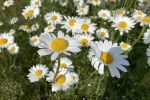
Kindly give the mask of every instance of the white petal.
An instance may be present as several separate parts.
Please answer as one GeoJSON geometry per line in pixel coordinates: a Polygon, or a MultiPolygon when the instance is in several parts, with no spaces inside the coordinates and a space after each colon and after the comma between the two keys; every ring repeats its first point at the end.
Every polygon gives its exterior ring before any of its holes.
{"type": "Polygon", "coordinates": [[[40,49],[39,51],[38,49],[38,54],[41,56],[45,56],[51,54],[53,52],[48,49],[40,49]]]}

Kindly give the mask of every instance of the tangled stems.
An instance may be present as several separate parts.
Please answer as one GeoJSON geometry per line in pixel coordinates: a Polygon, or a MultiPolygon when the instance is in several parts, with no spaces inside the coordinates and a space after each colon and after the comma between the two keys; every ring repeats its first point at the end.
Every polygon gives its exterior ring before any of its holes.
{"type": "Polygon", "coordinates": [[[136,43],[140,40],[143,35],[146,28],[147,27],[143,27],[141,31],[139,36],[138,37],[134,42],[132,46],[132,47],[135,46],[136,43]]]}

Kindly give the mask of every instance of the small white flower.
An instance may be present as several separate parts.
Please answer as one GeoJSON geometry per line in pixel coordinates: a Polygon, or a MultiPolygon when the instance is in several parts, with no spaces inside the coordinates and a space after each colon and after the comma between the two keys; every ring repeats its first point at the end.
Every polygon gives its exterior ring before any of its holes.
{"type": "Polygon", "coordinates": [[[37,47],[40,42],[39,43],[39,38],[36,34],[36,36],[34,36],[29,39],[30,41],[30,45],[37,47]]]}
{"type": "Polygon", "coordinates": [[[77,9],[77,11],[78,15],[83,16],[83,15],[87,15],[89,11],[89,6],[87,5],[83,6],[79,6],[77,9]]]}
{"type": "Polygon", "coordinates": [[[109,38],[109,34],[108,30],[104,28],[101,28],[97,30],[96,33],[97,37],[102,40],[106,39],[104,38],[109,38]]]}
{"type": "Polygon", "coordinates": [[[101,9],[98,13],[99,18],[101,18],[105,20],[110,19],[111,18],[111,14],[109,10],[103,9],[101,9]]]}
{"type": "Polygon", "coordinates": [[[7,49],[10,53],[11,54],[13,55],[18,53],[19,51],[19,46],[15,43],[13,44],[11,44],[7,49]]]}
{"type": "Polygon", "coordinates": [[[125,50],[126,51],[132,50],[131,49],[131,45],[127,43],[123,42],[121,42],[120,45],[121,49],[125,50]]]}
{"type": "Polygon", "coordinates": [[[49,25],[44,29],[44,33],[49,33],[54,32],[54,31],[56,28],[56,26],[54,25],[49,25]]]}
{"type": "Polygon", "coordinates": [[[13,0],[8,0],[4,2],[4,6],[7,7],[11,6],[15,3],[14,2],[13,0]]]}
{"type": "Polygon", "coordinates": [[[16,23],[19,19],[16,17],[15,17],[11,19],[9,23],[10,24],[12,25],[16,23]]]}

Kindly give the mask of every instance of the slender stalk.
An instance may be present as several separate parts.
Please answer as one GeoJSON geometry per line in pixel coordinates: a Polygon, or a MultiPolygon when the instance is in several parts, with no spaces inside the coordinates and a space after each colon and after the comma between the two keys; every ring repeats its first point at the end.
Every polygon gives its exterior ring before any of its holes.
{"type": "Polygon", "coordinates": [[[143,27],[141,31],[139,36],[138,37],[134,42],[132,46],[132,47],[140,40],[143,35],[146,28],[147,27],[143,27]]]}

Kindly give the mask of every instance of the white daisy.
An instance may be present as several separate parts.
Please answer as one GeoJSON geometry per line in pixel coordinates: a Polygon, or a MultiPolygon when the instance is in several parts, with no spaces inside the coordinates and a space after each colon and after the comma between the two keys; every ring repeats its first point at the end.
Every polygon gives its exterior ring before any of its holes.
{"type": "Polygon", "coordinates": [[[16,31],[13,29],[11,29],[8,34],[11,35],[15,34],[16,31]]]}
{"type": "Polygon", "coordinates": [[[109,34],[108,30],[104,28],[101,28],[97,30],[96,33],[97,37],[102,40],[106,39],[104,38],[109,38],[109,34]]]}
{"type": "MultiPolygon", "coordinates": [[[[65,57],[61,58],[60,59],[60,63],[59,67],[60,65],[59,69],[60,71],[65,70],[67,71],[73,68],[75,66],[72,66],[72,61],[69,59],[65,57]]],[[[55,64],[54,68],[58,68],[58,59],[55,64]]]]}
{"type": "Polygon", "coordinates": [[[65,15],[64,19],[65,17],[65,21],[62,22],[63,26],[60,28],[63,28],[67,30],[68,33],[70,31],[74,33],[76,32],[76,24],[81,20],[77,17],[66,17],[65,15]]]}
{"type": "Polygon", "coordinates": [[[143,39],[145,44],[149,44],[150,42],[150,29],[146,29],[148,30],[144,33],[144,38],[143,39]]]}
{"type": "Polygon", "coordinates": [[[127,69],[123,66],[129,66],[129,62],[126,60],[127,56],[122,54],[124,51],[119,47],[117,43],[112,44],[112,42],[107,40],[106,39],[103,43],[102,41],[91,42],[91,47],[92,49],[90,50],[89,57],[91,61],[91,63],[94,67],[95,69],[99,71],[100,74],[103,74],[104,72],[104,65],[107,66],[108,66],[110,73],[112,77],[116,77],[120,78],[120,74],[118,70],[118,69],[124,71],[122,72],[127,72],[127,69]]]}
{"type": "Polygon", "coordinates": [[[145,25],[150,27],[150,16],[147,16],[143,17],[143,18],[141,22],[141,25],[144,26],[145,25]]]}
{"type": "Polygon", "coordinates": [[[111,16],[111,15],[110,11],[105,9],[101,9],[98,13],[99,18],[101,18],[105,20],[109,19],[111,16]]]}
{"type": "Polygon", "coordinates": [[[41,0],[31,0],[30,2],[31,6],[37,7],[41,7],[41,0]]]}
{"type": "Polygon", "coordinates": [[[133,20],[135,20],[137,22],[141,22],[142,20],[146,15],[145,13],[140,10],[135,10],[132,16],[133,20]]]}
{"type": "Polygon", "coordinates": [[[84,0],[73,0],[75,6],[80,7],[78,6],[83,6],[84,2],[85,4],[84,0]]]}
{"type": "Polygon", "coordinates": [[[83,34],[75,34],[74,37],[79,40],[80,44],[83,46],[89,46],[90,42],[95,38],[90,34],[85,33],[83,34]]]}
{"type": "Polygon", "coordinates": [[[40,25],[37,23],[31,26],[31,31],[34,32],[35,32],[39,29],[40,25]]]}
{"type": "Polygon", "coordinates": [[[44,29],[44,33],[49,33],[54,32],[54,31],[56,28],[56,26],[54,25],[49,25],[44,29]]]}
{"type": "Polygon", "coordinates": [[[148,49],[147,47],[147,52],[146,52],[148,59],[147,64],[148,62],[149,67],[150,65],[150,45],[148,49]]]}
{"type": "Polygon", "coordinates": [[[83,15],[87,15],[89,11],[89,6],[87,5],[83,6],[78,6],[77,11],[78,15],[83,16],[83,15]]]}
{"type": "Polygon", "coordinates": [[[21,25],[19,28],[19,29],[24,31],[28,33],[32,32],[31,31],[30,26],[26,24],[25,25],[21,25]]]}
{"type": "Polygon", "coordinates": [[[74,38],[70,37],[71,36],[65,35],[60,30],[57,35],[57,37],[53,34],[45,33],[40,35],[40,40],[39,38],[40,42],[39,47],[40,48],[42,49],[38,50],[38,54],[41,56],[44,56],[52,54],[51,55],[51,60],[55,60],[59,55],[60,54],[65,53],[63,54],[70,55],[70,52],[75,53],[79,52],[80,50],[79,46],[80,46],[79,42],[74,38]]]}
{"type": "Polygon", "coordinates": [[[131,49],[131,45],[127,43],[123,42],[121,42],[120,45],[121,49],[125,50],[126,51],[132,50],[131,49]]]}
{"type": "Polygon", "coordinates": [[[6,33],[2,33],[4,34],[0,34],[0,48],[7,48],[9,45],[14,43],[14,37],[13,36],[6,33]]]}
{"type": "Polygon", "coordinates": [[[113,21],[112,27],[115,27],[115,30],[119,30],[120,31],[120,35],[123,35],[124,32],[128,32],[127,33],[134,27],[135,23],[131,18],[122,16],[117,16],[113,21]]]}
{"type": "Polygon", "coordinates": [[[39,39],[40,38],[36,35],[34,36],[29,39],[30,41],[30,45],[37,47],[40,42],[39,39]]]}
{"type": "Polygon", "coordinates": [[[14,2],[13,0],[8,0],[4,2],[4,6],[7,7],[11,6],[15,3],[14,2]]]}
{"type": "Polygon", "coordinates": [[[45,79],[49,82],[51,82],[52,86],[52,91],[55,92],[59,90],[64,90],[64,91],[68,89],[69,88],[71,84],[70,82],[71,78],[70,80],[71,76],[71,75],[68,71],[67,73],[62,71],[57,74],[55,78],[55,73],[51,71],[50,73],[49,71],[48,77],[45,79]]]}
{"type": "Polygon", "coordinates": [[[101,0],[89,0],[87,1],[90,5],[91,4],[95,6],[99,6],[102,2],[101,0]]]}
{"type": "Polygon", "coordinates": [[[89,19],[82,19],[81,21],[76,24],[76,33],[89,33],[94,34],[94,32],[96,29],[96,24],[90,22],[92,21],[89,19]]]}
{"type": "Polygon", "coordinates": [[[32,19],[37,17],[38,14],[39,16],[39,12],[40,12],[38,7],[30,6],[26,6],[25,9],[24,8],[22,14],[27,20],[27,18],[32,19]]]}
{"type": "Polygon", "coordinates": [[[52,24],[57,25],[55,24],[60,24],[62,20],[62,15],[54,11],[55,12],[52,12],[48,13],[44,16],[46,21],[48,24],[52,24]]]}
{"type": "Polygon", "coordinates": [[[70,84],[74,84],[78,82],[79,80],[79,75],[78,74],[74,72],[70,72],[71,78],[70,77],[71,81],[70,79],[70,84]]]}
{"type": "Polygon", "coordinates": [[[40,80],[40,79],[45,77],[45,76],[48,72],[48,68],[44,65],[39,64],[35,66],[33,66],[33,67],[29,69],[29,73],[30,72],[27,76],[31,83],[32,82],[36,82],[40,80]]]}
{"type": "Polygon", "coordinates": [[[9,45],[7,49],[10,53],[11,54],[13,55],[18,53],[19,51],[19,46],[15,43],[10,45],[9,45]]]}
{"type": "Polygon", "coordinates": [[[16,17],[15,17],[11,19],[9,23],[10,24],[12,25],[18,22],[19,19],[16,17]]]}
{"type": "Polygon", "coordinates": [[[118,8],[115,12],[115,15],[119,16],[123,16],[128,12],[123,8],[119,9],[118,8]]]}

